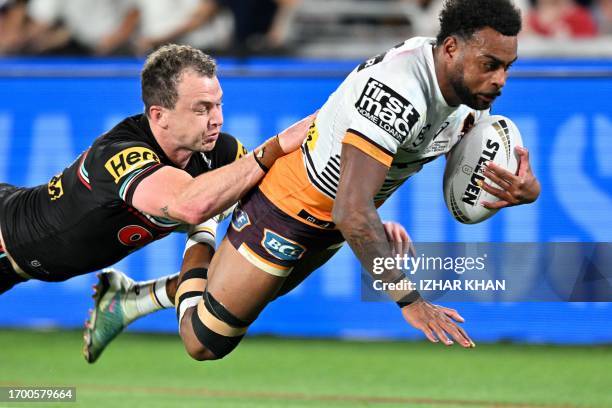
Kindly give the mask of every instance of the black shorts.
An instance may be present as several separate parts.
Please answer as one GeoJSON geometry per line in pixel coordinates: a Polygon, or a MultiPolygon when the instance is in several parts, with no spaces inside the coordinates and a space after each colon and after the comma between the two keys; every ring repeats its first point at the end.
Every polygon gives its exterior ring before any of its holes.
{"type": "MultiPolygon", "coordinates": [[[[28,280],[16,273],[13,268],[2,246],[0,244],[0,294],[4,293],[16,284],[28,280]]],[[[9,195],[18,190],[18,188],[12,185],[4,183],[0,183],[0,219],[3,215],[3,205],[4,201],[9,195]]]]}
{"type": "Polygon", "coordinates": [[[19,188],[7,183],[0,183],[0,205],[3,203],[5,198],[16,191],[20,189],[19,188]]]}
{"type": "Polygon", "coordinates": [[[256,188],[241,200],[234,212],[227,233],[227,237],[234,247],[252,264],[266,272],[276,276],[285,277],[289,275],[296,264],[307,254],[311,254],[341,246],[344,240],[340,231],[333,229],[324,229],[311,226],[297,220],[286,214],[275,206],[257,187],[256,188]]]}

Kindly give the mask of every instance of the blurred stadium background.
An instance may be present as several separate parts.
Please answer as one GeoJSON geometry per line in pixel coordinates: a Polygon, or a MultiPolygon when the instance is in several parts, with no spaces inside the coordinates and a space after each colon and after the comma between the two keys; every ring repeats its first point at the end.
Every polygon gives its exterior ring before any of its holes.
{"type": "MultiPolygon", "coordinates": [[[[205,399],[207,406],[537,406],[612,406],[612,303],[569,303],[496,302],[494,298],[476,296],[456,306],[467,320],[466,329],[481,346],[469,353],[416,343],[423,338],[404,323],[393,304],[360,302],[360,265],[346,247],[295,291],[270,305],[250,330],[250,337],[226,360],[203,366],[189,361],[177,337],[173,312],[162,312],[137,321],[130,330],[148,333],[122,336],[92,368],[79,358],[79,329],[86,317],[94,274],[59,284],[28,282],[0,297],[0,385],[77,385],[82,406],[192,406],[205,399]]],[[[266,1],[178,0],[28,0],[0,1],[0,181],[27,186],[43,183],[70,163],[92,140],[124,117],[142,111],[138,74],[144,53],[168,41],[190,43],[218,56],[224,97],[225,129],[250,147],[319,107],[355,64],[413,35],[436,35],[438,0],[272,0],[266,1]]],[[[520,57],[493,112],[510,116],[520,128],[543,192],[536,204],[502,211],[487,222],[472,226],[459,225],[447,212],[442,197],[443,159],[430,163],[382,208],[383,218],[402,222],[416,242],[612,242],[612,1],[521,0],[526,29],[520,40],[520,57]]],[[[149,279],[178,270],[185,237],[173,234],[122,261],[118,267],[138,279],[149,279]]],[[[525,281],[526,292],[537,283],[525,281]]]]}

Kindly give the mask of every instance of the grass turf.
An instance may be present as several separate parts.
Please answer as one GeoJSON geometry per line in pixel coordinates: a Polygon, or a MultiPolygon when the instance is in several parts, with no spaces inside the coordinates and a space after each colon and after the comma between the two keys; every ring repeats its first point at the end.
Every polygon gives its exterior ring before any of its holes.
{"type": "Polygon", "coordinates": [[[612,407],[612,347],[563,347],[511,345],[507,344],[481,345],[472,350],[423,343],[373,342],[247,338],[231,355],[220,361],[200,363],[190,360],[184,352],[178,336],[124,333],[109,348],[95,365],[87,365],[80,353],[80,332],[41,332],[0,330],[0,385],[45,386],[53,385],[76,386],[77,403],[10,403],[0,402],[0,406],[137,407],[358,407],[524,407],[612,407]]]}

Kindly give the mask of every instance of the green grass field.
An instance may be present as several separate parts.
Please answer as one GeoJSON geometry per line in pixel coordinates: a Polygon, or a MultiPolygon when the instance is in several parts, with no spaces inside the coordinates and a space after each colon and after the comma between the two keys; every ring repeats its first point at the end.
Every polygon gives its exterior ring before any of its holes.
{"type": "Polygon", "coordinates": [[[41,386],[57,385],[77,387],[77,403],[0,403],[0,407],[8,406],[129,407],[373,407],[612,407],[612,347],[563,347],[506,345],[480,345],[472,351],[423,343],[337,341],[248,338],[231,355],[220,361],[200,363],[190,360],[184,352],[178,336],[123,333],[94,366],[86,364],[80,353],[80,332],[39,332],[0,330],[0,385],[41,386]]]}

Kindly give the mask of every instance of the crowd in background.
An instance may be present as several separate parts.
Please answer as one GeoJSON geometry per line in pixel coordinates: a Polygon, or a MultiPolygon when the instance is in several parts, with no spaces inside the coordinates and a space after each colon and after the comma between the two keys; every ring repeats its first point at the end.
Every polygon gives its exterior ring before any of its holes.
{"type": "MultiPolygon", "coordinates": [[[[538,36],[546,38],[586,38],[604,35],[612,35],[612,0],[514,0],[515,4],[522,10],[523,24],[522,36],[538,36]]],[[[416,0],[428,20],[426,24],[430,26],[436,25],[434,20],[442,6],[443,0],[416,0]]]]}
{"type": "MultiPolygon", "coordinates": [[[[405,7],[397,10],[407,10],[401,19],[395,19],[388,15],[378,19],[361,16],[361,23],[398,26],[405,38],[415,35],[435,35],[437,28],[437,16],[444,0],[330,0],[326,1],[302,0],[0,0],[0,55],[142,55],[163,44],[171,42],[187,43],[215,54],[247,55],[258,54],[293,54],[303,44],[325,30],[299,30],[300,16],[305,16],[308,4],[327,18],[323,24],[345,24],[347,19],[340,16],[334,20],[331,15],[344,7],[354,12],[367,3],[379,2],[379,10],[398,4],[405,7]]],[[[523,36],[547,38],[576,38],[581,39],[612,35],[612,0],[514,0],[518,7],[522,9],[524,24],[523,36]]],[[[361,39],[345,29],[347,40],[358,43],[361,39]]],[[[302,19],[303,26],[312,20],[302,19]]]]}
{"type": "Polygon", "coordinates": [[[288,22],[298,0],[0,0],[0,54],[85,55],[142,55],[162,44],[172,42],[186,43],[206,50],[233,53],[274,51],[282,48],[286,42],[285,38],[288,22]]]}

